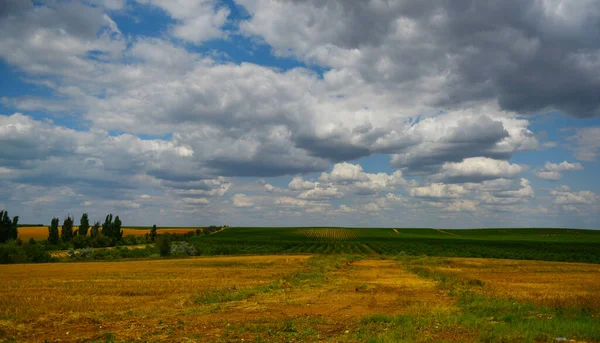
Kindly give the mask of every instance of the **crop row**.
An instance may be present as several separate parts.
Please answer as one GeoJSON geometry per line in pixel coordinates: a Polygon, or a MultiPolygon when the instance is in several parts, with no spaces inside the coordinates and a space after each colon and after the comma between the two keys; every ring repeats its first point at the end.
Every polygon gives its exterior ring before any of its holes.
{"type": "Polygon", "coordinates": [[[376,254],[392,256],[401,255],[408,255],[417,256],[422,255],[456,257],[476,257],[510,259],[559,261],[600,263],[600,247],[594,244],[563,244],[536,242],[501,242],[446,240],[418,239],[390,242],[368,242],[314,239],[310,241],[299,242],[291,241],[219,241],[199,240],[193,242],[199,255],[273,254],[307,253],[314,254],[358,254],[369,255],[376,254]]]}
{"type": "Polygon", "coordinates": [[[357,236],[355,231],[353,230],[338,228],[308,228],[304,229],[300,229],[296,231],[296,234],[306,237],[314,241],[346,241],[355,239],[357,236]]]}

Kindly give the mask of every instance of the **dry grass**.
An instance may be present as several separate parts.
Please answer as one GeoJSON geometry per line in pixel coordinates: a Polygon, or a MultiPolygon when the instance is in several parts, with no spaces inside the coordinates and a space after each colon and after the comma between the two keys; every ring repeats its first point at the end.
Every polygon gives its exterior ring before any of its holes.
{"type": "Polygon", "coordinates": [[[99,339],[107,332],[113,333],[119,340],[180,341],[193,338],[202,341],[218,340],[228,326],[247,326],[252,324],[257,332],[251,333],[243,332],[233,333],[234,337],[250,339],[265,333],[289,319],[300,320],[310,318],[323,333],[323,337],[343,335],[345,328],[357,325],[363,315],[385,312],[414,314],[426,311],[445,311],[452,306],[450,298],[437,289],[434,282],[421,279],[399,268],[391,261],[362,261],[342,265],[341,269],[316,278],[288,279],[305,269],[309,256],[251,256],[247,257],[226,257],[171,260],[0,266],[0,337],[16,337],[19,342],[36,342],[55,338],[69,341],[99,339]]]}
{"type": "Polygon", "coordinates": [[[486,284],[483,290],[486,294],[516,299],[554,308],[589,308],[600,314],[600,265],[594,264],[534,261],[464,258],[451,258],[451,264],[441,269],[456,273],[461,277],[480,280],[486,284]]]}
{"type": "Polygon", "coordinates": [[[208,312],[208,308],[200,308],[194,304],[194,298],[212,290],[256,287],[270,283],[302,268],[308,256],[269,256],[263,257],[232,257],[145,261],[23,265],[0,265],[0,273],[3,277],[0,281],[0,340],[3,335],[18,337],[18,341],[40,342],[45,338],[56,338],[67,340],[78,338],[86,340],[106,332],[116,332],[120,339],[139,339],[148,335],[154,339],[163,340],[157,326],[160,321],[171,325],[184,318],[195,326],[205,324],[209,315],[186,317],[191,309],[199,313],[208,312]]]}
{"type": "MultiPolygon", "coordinates": [[[[356,332],[363,325],[372,325],[376,331],[384,328],[365,323],[364,318],[377,318],[380,314],[397,315],[401,318],[417,318],[413,328],[421,341],[477,341],[477,332],[459,327],[451,320],[437,331],[430,328],[422,331],[421,327],[432,317],[434,322],[457,316],[461,310],[456,300],[434,282],[409,273],[395,261],[384,260],[338,261],[341,257],[312,257],[304,256],[255,256],[195,258],[172,260],[23,265],[0,265],[0,338],[14,338],[20,342],[36,342],[55,339],[66,341],[105,341],[106,335],[114,335],[118,341],[180,342],[185,341],[256,341],[258,336],[270,342],[291,341],[363,341],[355,335],[347,335],[346,330],[356,332]],[[322,269],[324,264],[337,264],[337,269],[322,269]]],[[[581,264],[458,258],[434,267],[468,279],[477,279],[486,282],[480,291],[492,295],[514,298],[538,303],[578,306],[583,302],[598,306],[600,266],[581,264]]]]}
{"type": "MultiPolygon", "coordinates": [[[[38,226],[36,227],[20,227],[18,230],[18,234],[21,239],[25,241],[31,238],[38,240],[48,239],[48,227],[44,226],[38,226]]],[[[190,232],[195,232],[196,228],[160,228],[156,231],[160,234],[165,233],[180,234],[184,234],[190,232]]],[[[123,235],[125,236],[129,235],[142,236],[146,234],[146,233],[150,233],[150,229],[133,229],[124,227],[123,230],[123,235]]],[[[59,234],[62,229],[62,227],[59,227],[59,234]]]]}

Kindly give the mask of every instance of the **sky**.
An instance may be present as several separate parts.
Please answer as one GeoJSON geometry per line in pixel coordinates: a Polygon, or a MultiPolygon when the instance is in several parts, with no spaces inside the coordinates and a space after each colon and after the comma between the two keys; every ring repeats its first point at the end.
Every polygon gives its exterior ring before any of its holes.
{"type": "Polygon", "coordinates": [[[90,215],[91,220],[100,220],[108,213],[119,214],[125,225],[193,226],[208,225],[253,226],[319,226],[468,228],[479,227],[557,227],[600,229],[600,0],[523,0],[107,0],[63,1],[0,0],[0,206],[22,222],[48,224],[53,217],[90,215]]]}

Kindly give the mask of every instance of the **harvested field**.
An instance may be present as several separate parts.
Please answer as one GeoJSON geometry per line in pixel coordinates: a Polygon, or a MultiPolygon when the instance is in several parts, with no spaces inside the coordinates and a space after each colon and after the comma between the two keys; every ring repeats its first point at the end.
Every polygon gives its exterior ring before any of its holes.
{"type": "Polygon", "coordinates": [[[383,312],[392,313],[416,313],[420,311],[445,311],[453,305],[451,299],[435,288],[435,283],[421,279],[396,267],[393,261],[376,261],[340,262],[339,268],[316,276],[294,277],[297,273],[311,273],[316,268],[330,268],[330,261],[315,261],[308,256],[263,256],[259,257],[228,257],[173,260],[25,265],[0,265],[0,271],[4,277],[0,282],[0,337],[18,337],[18,341],[37,342],[44,339],[81,340],[99,339],[108,333],[125,340],[178,341],[184,339],[215,340],[226,335],[230,337],[252,339],[266,332],[227,332],[229,328],[255,326],[255,330],[277,328],[286,320],[314,322],[323,337],[343,335],[345,330],[357,325],[363,315],[383,312]]]}
{"type": "MultiPolygon", "coordinates": [[[[33,227],[19,227],[18,232],[19,237],[23,240],[28,240],[31,238],[38,240],[48,239],[48,226],[35,226],[33,227]]],[[[189,232],[195,232],[196,228],[160,228],[156,231],[160,234],[163,233],[182,234],[185,234],[189,232]]],[[[137,229],[124,227],[123,230],[123,235],[125,236],[129,235],[142,236],[150,232],[150,229],[137,229]]],[[[59,227],[59,233],[62,229],[62,227],[59,227]]],[[[76,229],[77,225],[76,223],[75,228],[76,229]]]]}
{"type": "Polygon", "coordinates": [[[540,305],[561,308],[588,308],[600,315],[600,265],[594,264],[531,261],[490,259],[451,258],[452,263],[442,270],[457,273],[460,277],[483,281],[485,294],[530,302],[540,305]]]}
{"type": "Polygon", "coordinates": [[[480,259],[449,259],[427,258],[432,268],[470,280],[484,280],[485,286],[474,288],[491,296],[510,297],[509,308],[503,304],[482,302],[486,311],[472,307],[480,303],[470,302],[444,288],[442,284],[407,271],[406,262],[391,260],[353,260],[340,255],[318,256],[279,255],[275,256],[212,257],[143,261],[71,263],[35,265],[1,265],[0,273],[0,338],[22,342],[57,341],[166,342],[364,342],[369,340],[377,342],[480,342],[546,342],[563,333],[577,341],[596,342],[600,336],[596,317],[563,316],[529,306],[522,310],[516,301],[528,302],[537,296],[531,290],[521,291],[521,287],[536,289],[534,280],[527,277],[528,273],[549,274],[540,281],[560,297],[574,291],[580,300],[587,299],[594,305],[597,289],[591,277],[563,292],[559,290],[563,277],[578,277],[586,273],[598,276],[597,265],[480,259]],[[521,272],[525,276],[523,283],[517,279],[521,272]],[[509,326],[517,319],[524,324],[509,326]]]}

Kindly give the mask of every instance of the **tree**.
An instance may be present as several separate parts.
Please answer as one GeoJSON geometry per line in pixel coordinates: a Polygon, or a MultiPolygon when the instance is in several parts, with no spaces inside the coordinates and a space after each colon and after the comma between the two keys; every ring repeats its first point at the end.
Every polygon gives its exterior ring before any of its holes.
{"type": "Polygon", "coordinates": [[[150,233],[150,238],[151,242],[155,242],[157,234],[157,229],[156,225],[153,225],[153,226],[150,233]]]}
{"type": "Polygon", "coordinates": [[[2,210],[0,213],[0,243],[4,243],[10,240],[16,240],[18,236],[18,216],[16,216],[11,220],[8,215],[7,211],[2,210]]]}
{"type": "Polygon", "coordinates": [[[114,220],[112,229],[113,237],[116,241],[121,241],[123,237],[123,230],[121,229],[122,223],[118,215],[117,215],[114,220]]]}
{"type": "Polygon", "coordinates": [[[59,219],[57,218],[53,218],[51,222],[51,226],[47,228],[49,232],[48,239],[49,242],[54,245],[58,244],[59,236],[59,228],[58,230],[59,223],[59,219]]]}
{"type": "Polygon", "coordinates": [[[170,236],[167,234],[163,234],[158,237],[157,241],[157,245],[159,249],[161,257],[162,256],[166,256],[170,255],[171,251],[171,247],[172,245],[170,236]]]}
{"type": "Polygon", "coordinates": [[[90,234],[90,238],[94,239],[95,238],[99,235],[101,226],[99,221],[97,221],[91,229],[90,234]]]}
{"type": "Polygon", "coordinates": [[[108,214],[105,219],[105,221],[102,225],[102,235],[107,237],[111,237],[113,236],[112,229],[113,223],[113,219],[112,214],[108,214]]]}
{"type": "Polygon", "coordinates": [[[122,223],[118,215],[115,218],[113,222],[113,215],[109,213],[106,217],[105,221],[102,226],[102,235],[111,239],[115,243],[122,240],[123,235],[122,223]]]}
{"type": "Polygon", "coordinates": [[[83,214],[80,220],[80,224],[78,230],[78,234],[83,236],[87,236],[89,228],[90,227],[88,215],[87,213],[83,213],[83,214]]]}
{"type": "Polygon", "coordinates": [[[72,241],[73,235],[73,218],[69,216],[64,220],[61,233],[61,237],[64,242],[68,242],[72,241]]]}

